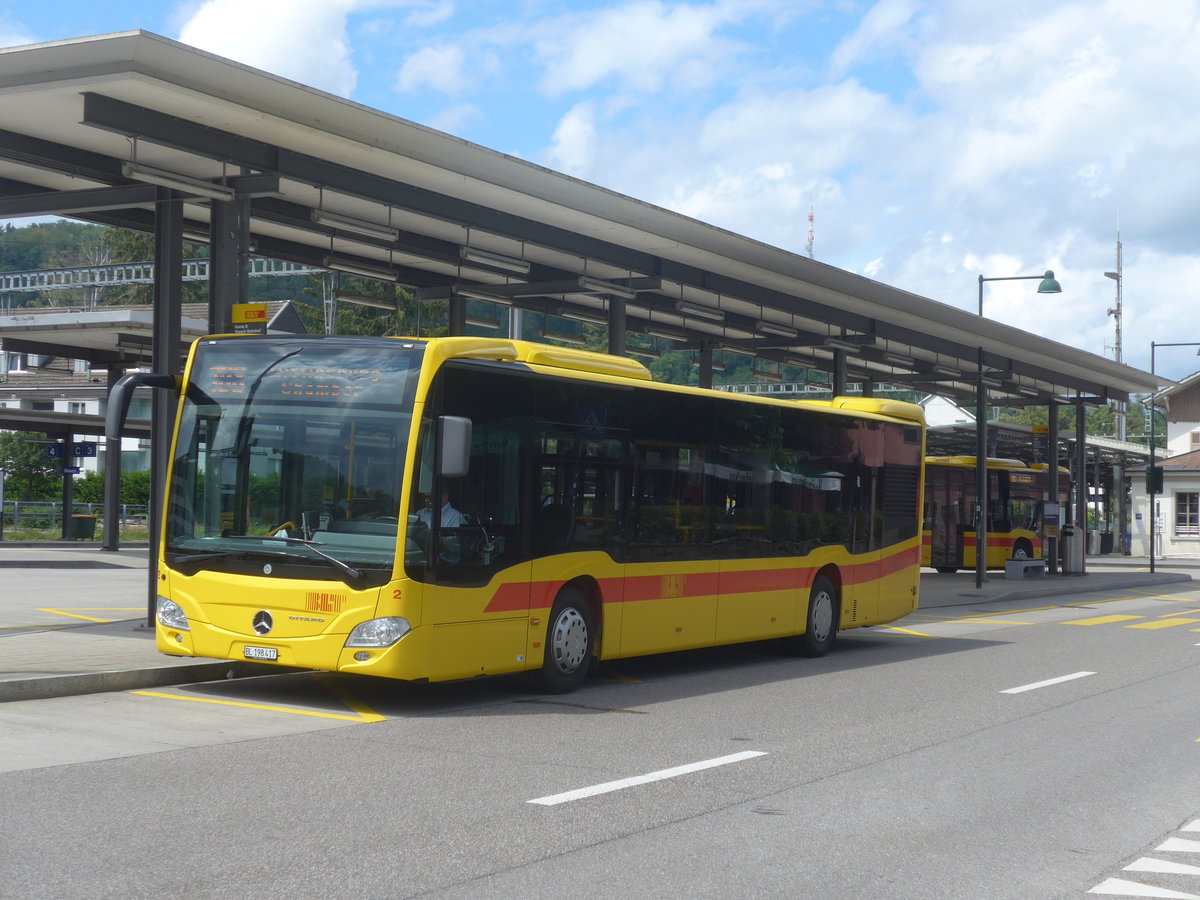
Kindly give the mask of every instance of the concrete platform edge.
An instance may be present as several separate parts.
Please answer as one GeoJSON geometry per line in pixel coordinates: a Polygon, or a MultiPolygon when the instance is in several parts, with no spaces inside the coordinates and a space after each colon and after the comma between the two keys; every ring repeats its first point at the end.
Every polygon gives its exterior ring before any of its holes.
{"type": "Polygon", "coordinates": [[[55,698],[95,693],[125,691],[187,683],[277,674],[294,671],[280,667],[234,661],[213,661],[201,663],[51,676],[20,677],[8,680],[0,680],[0,702],[55,698]]]}

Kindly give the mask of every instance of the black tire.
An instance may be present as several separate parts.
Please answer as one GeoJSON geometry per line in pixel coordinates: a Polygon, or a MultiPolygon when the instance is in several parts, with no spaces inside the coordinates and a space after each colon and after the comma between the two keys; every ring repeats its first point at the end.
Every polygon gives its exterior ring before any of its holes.
{"type": "Polygon", "coordinates": [[[806,657],[819,657],[824,655],[833,647],[836,637],[840,611],[839,596],[830,580],[824,576],[817,576],[812,586],[807,607],[806,628],[805,633],[796,638],[796,649],[799,655],[806,657]]]}
{"type": "Polygon", "coordinates": [[[551,693],[568,693],[578,688],[588,675],[593,659],[593,649],[595,645],[595,632],[591,607],[582,591],[573,587],[565,587],[556,599],[548,620],[544,645],[544,658],[539,679],[542,688],[551,693]]]}
{"type": "Polygon", "coordinates": [[[944,566],[942,567],[937,567],[936,571],[941,574],[949,574],[956,573],[959,569],[956,567],[948,567],[944,566]]]}
{"type": "Polygon", "coordinates": [[[1022,539],[1017,541],[1014,546],[1011,558],[1015,560],[1027,560],[1033,558],[1032,548],[1028,541],[1022,539]]]}

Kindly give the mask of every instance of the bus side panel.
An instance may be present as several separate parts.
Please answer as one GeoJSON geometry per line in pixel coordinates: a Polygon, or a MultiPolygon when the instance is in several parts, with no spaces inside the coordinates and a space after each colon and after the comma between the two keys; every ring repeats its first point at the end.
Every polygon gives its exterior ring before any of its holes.
{"type": "Polygon", "coordinates": [[[886,552],[880,562],[880,572],[878,600],[875,616],[869,624],[886,623],[913,612],[918,605],[919,571],[916,567],[921,552],[915,540],[906,545],[886,552]]]}
{"type": "Polygon", "coordinates": [[[529,633],[530,580],[531,564],[523,563],[503,570],[485,587],[458,587],[446,585],[425,585],[424,590],[428,618],[433,624],[430,680],[437,681],[491,674],[521,671],[525,668],[529,633]]]}
{"type": "Polygon", "coordinates": [[[719,596],[716,625],[716,642],[731,643],[764,639],[793,634],[803,627],[803,620],[798,621],[801,607],[797,600],[805,591],[805,571],[792,560],[731,560],[721,565],[719,576],[719,596]],[[790,563],[781,568],[779,562],[790,563]]]}
{"type": "Polygon", "coordinates": [[[711,563],[674,562],[669,564],[629,565],[627,569],[621,639],[621,656],[626,657],[708,646],[715,644],[720,575],[714,571],[711,563]]]}
{"type": "Polygon", "coordinates": [[[875,558],[863,557],[853,557],[839,568],[842,580],[840,621],[838,627],[842,629],[859,626],[875,620],[878,606],[880,565],[877,553],[871,555],[875,558]]]}

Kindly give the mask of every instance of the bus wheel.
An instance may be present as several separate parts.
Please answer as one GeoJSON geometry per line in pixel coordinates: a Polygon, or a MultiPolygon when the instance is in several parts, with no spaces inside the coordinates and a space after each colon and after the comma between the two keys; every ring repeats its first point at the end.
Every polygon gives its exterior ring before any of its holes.
{"type": "Polygon", "coordinates": [[[1012,559],[1017,560],[1027,560],[1033,557],[1031,545],[1026,540],[1022,539],[1015,543],[1012,555],[1012,559]]]}
{"type": "Polygon", "coordinates": [[[557,597],[548,620],[544,658],[539,680],[546,691],[553,693],[567,693],[579,687],[587,676],[592,660],[594,641],[594,629],[590,604],[578,588],[569,587],[562,590],[557,597]]]}
{"type": "Polygon", "coordinates": [[[796,639],[796,649],[799,654],[806,657],[819,657],[825,655],[832,647],[836,637],[839,606],[837,593],[829,579],[824,576],[818,576],[812,585],[808,606],[806,628],[805,633],[796,639]]]}
{"type": "Polygon", "coordinates": [[[941,574],[950,574],[955,573],[958,571],[957,567],[944,567],[937,567],[936,571],[941,574]]]}

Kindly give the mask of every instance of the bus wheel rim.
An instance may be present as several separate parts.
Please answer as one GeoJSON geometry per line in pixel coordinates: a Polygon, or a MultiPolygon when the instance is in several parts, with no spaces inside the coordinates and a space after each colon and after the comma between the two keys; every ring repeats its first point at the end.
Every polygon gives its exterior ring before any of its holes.
{"type": "Polygon", "coordinates": [[[554,661],[558,668],[565,673],[573,672],[583,663],[587,645],[587,625],[581,614],[574,607],[563,610],[554,624],[551,643],[551,648],[554,661]]]}
{"type": "Polygon", "coordinates": [[[833,620],[833,597],[828,591],[822,590],[813,597],[813,611],[812,615],[813,637],[818,641],[824,641],[831,632],[833,620]]]}

